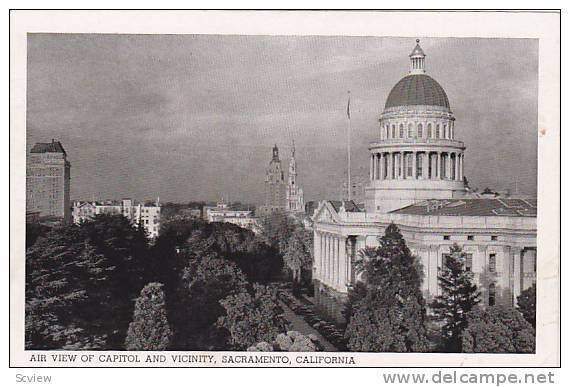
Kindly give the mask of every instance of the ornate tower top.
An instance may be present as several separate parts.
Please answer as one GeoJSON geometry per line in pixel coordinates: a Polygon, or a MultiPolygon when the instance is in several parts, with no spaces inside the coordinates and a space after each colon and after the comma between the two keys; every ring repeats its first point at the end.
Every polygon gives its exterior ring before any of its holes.
{"type": "Polygon", "coordinates": [[[273,161],[279,161],[279,151],[277,146],[275,143],[273,150],[272,162],[273,161]]]}
{"type": "Polygon", "coordinates": [[[420,40],[416,38],[416,45],[415,47],[409,56],[411,61],[410,66],[410,74],[425,74],[425,58],[426,56],[419,44],[420,40]]]}

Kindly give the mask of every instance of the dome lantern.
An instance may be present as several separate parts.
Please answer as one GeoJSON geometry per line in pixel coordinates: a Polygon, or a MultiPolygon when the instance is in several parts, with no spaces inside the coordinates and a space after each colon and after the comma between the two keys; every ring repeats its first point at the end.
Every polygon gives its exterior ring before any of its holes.
{"type": "Polygon", "coordinates": [[[425,54],[419,44],[420,40],[416,38],[416,43],[417,43],[415,47],[409,56],[410,58],[410,74],[425,74],[425,54]]]}

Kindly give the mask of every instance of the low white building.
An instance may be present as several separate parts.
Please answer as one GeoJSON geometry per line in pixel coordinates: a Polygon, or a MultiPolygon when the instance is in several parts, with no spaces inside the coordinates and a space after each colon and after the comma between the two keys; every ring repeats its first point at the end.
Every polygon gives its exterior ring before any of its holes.
{"type": "Polygon", "coordinates": [[[136,203],[131,199],[124,199],[120,201],[77,201],[73,203],[72,215],[74,223],[78,224],[83,221],[89,219],[98,214],[121,214],[130,220],[133,224],[137,225],[142,222],[147,233],[152,240],[158,237],[160,229],[160,211],[161,209],[159,201],[155,203],[149,204],[136,203]]]}
{"type": "Polygon", "coordinates": [[[238,210],[232,209],[225,203],[222,201],[215,206],[204,206],[204,219],[210,222],[223,222],[235,224],[243,228],[249,229],[257,233],[260,230],[257,222],[257,218],[253,216],[253,211],[249,210],[238,210]]]}

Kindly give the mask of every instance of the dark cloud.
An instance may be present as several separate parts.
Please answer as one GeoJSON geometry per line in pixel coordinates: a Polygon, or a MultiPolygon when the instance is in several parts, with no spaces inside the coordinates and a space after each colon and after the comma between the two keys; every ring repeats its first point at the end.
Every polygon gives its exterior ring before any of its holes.
{"type": "MultiPolygon", "coordinates": [[[[72,163],[72,197],[77,198],[132,196],[139,199],[159,196],[164,200],[216,199],[224,193],[237,200],[262,201],[264,172],[274,142],[280,145],[283,158],[287,159],[291,141],[295,139],[301,181],[308,199],[335,198],[345,173],[346,97],[350,88],[352,97],[353,158],[355,171],[366,176],[368,163],[367,144],[378,137],[377,120],[391,87],[408,72],[408,55],[416,42],[408,38],[224,36],[204,35],[124,35],[30,34],[28,40],[28,70],[27,125],[28,145],[56,137],[63,142],[72,163]]],[[[535,195],[536,189],[538,46],[537,40],[511,39],[424,39],[421,44],[426,52],[428,73],[440,82],[448,94],[457,122],[457,136],[467,145],[466,174],[474,186],[517,189],[535,195]]]]}

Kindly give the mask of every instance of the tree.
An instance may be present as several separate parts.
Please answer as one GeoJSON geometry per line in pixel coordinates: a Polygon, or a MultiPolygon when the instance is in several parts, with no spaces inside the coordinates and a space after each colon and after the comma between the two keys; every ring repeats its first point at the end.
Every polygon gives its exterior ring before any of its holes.
{"type": "Polygon", "coordinates": [[[479,308],[472,311],[467,314],[467,326],[462,334],[462,352],[489,353],[535,353],[535,331],[531,324],[523,318],[519,312],[512,308],[508,308],[501,306],[494,306],[484,309],[479,308]]]}
{"type": "Polygon", "coordinates": [[[151,350],[159,351],[168,349],[172,335],[166,314],[165,295],[163,289],[163,285],[159,283],[149,283],[141,290],[140,297],[136,300],[133,320],[129,326],[125,343],[125,348],[132,351],[151,350]]]}
{"type": "Polygon", "coordinates": [[[183,350],[194,349],[214,350],[220,348],[226,337],[220,336],[215,324],[219,317],[224,314],[224,309],[220,303],[221,300],[233,294],[238,294],[244,291],[247,284],[246,278],[242,271],[232,262],[221,258],[206,257],[202,258],[192,258],[188,260],[186,269],[184,268],[180,282],[174,289],[174,294],[169,311],[169,319],[172,323],[175,333],[174,348],[183,350]]]}
{"type": "Polygon", "coordinates": [[[313,259],[312,238],[312,233],[300,227],[295,229],[287,242],[283,256],[284,263],[287,268],[292,274],[293,282],[298,283],[302,282],[302,273],[312,270],[313,259]]]}
{"type": "Polygon", "coordinates": [[[115,320],[107,318],[110,314],[104,312],[111,299],[109,288],[105,285],[115,269],[102,254],[97,253],[91,242],[83,239],[79,227],[72,225],[54,229],[26,251],[26,312],[25,325],[27,349],[110,349],[109,336],[117,327],[115,320]]]}
{"type": "Polygon", "coordinates": [[[280,332],[275,339],[270,343],[263,341],[247,348],[247,351],[256,351],[269,352],[273,351],[288,352],[312,352],[321,351],[322,347],[319,342],[317,337],[312,334],[306,336],[296,331],[289,331],[285,334],[280,332]]]}
{"type": "Polygon", "coordinates": [[[253,295],[246,291],[228,296],[220,302],[225,310],[225,315],[221,316],[218,321],[218,326],[229,332],[228,342],[234,349],[243,350],[261,341],[269,342],[275,338],[281,332],[285,330],[285,321],[282,315],[282,310],[278,303],[277,294],[276,289],[262,285],[254,284],[253,289],[253,295]]]}
{"type": "Polygon", "coordinates": [[[122,349],[134,306],[133,301],[142,287],[142,275],[146,269],[147,241],[142,238],[130,221],[121,215],[99,215],[79,225],[71,225],[55,228],[44,237],[39,239],[26,251],[26,336],[27,348],[34,349],[122,349]]]}
{"type": "Polygon", "coordinates": [[[467,326],[467,314],[480,302],[479,298],[480,294],[477,290],[476,286],[473,282],[473,272],[464,269],[465,254],[456,243],[450,249],[450,255],[445,259],[443,268],[440,268],[440,275],[438,275],[438,280],[441,290],[441,294],[435,298],[431,305],[432,310],[437,319],[443,323],[442,330],[445,346],[444,350],[448,352],[461,352],[461,335],[463,331],[467,326]]]}
{"type": "Polygon", "coordinates": [[[271,245],[277,248],[282,254],[285,250],[288,239],[292,234],[294,230],[298,227],[297,221],[286,212],[284,211],[277,211],[262,217],[260,223],[261,223],[262,237],[271,245]]]}
{"type": "Polygon", "coordinates": [[[366,248],[355,263],[356,270],[362,274],[363,284],[349,290],[350,305],[346,308],[349,318],[345,334],[348,348],[354,351],[389,352],[422,352],[428,349],[425,325],[426,314],[425,303],[421,290],[421,271],[416,258],[412,255],[396,225],[390,224],[387,228],[384,236],[379,239],[379,248],[366,248]]]}
{"type": "Polygon", "coordinates": [[[527,321],[536,329],[536,284],[533,284],[532,286],[524,290],[517,298],[517,307],[518,311],[522,314],[526,321],[527,321]]]}

